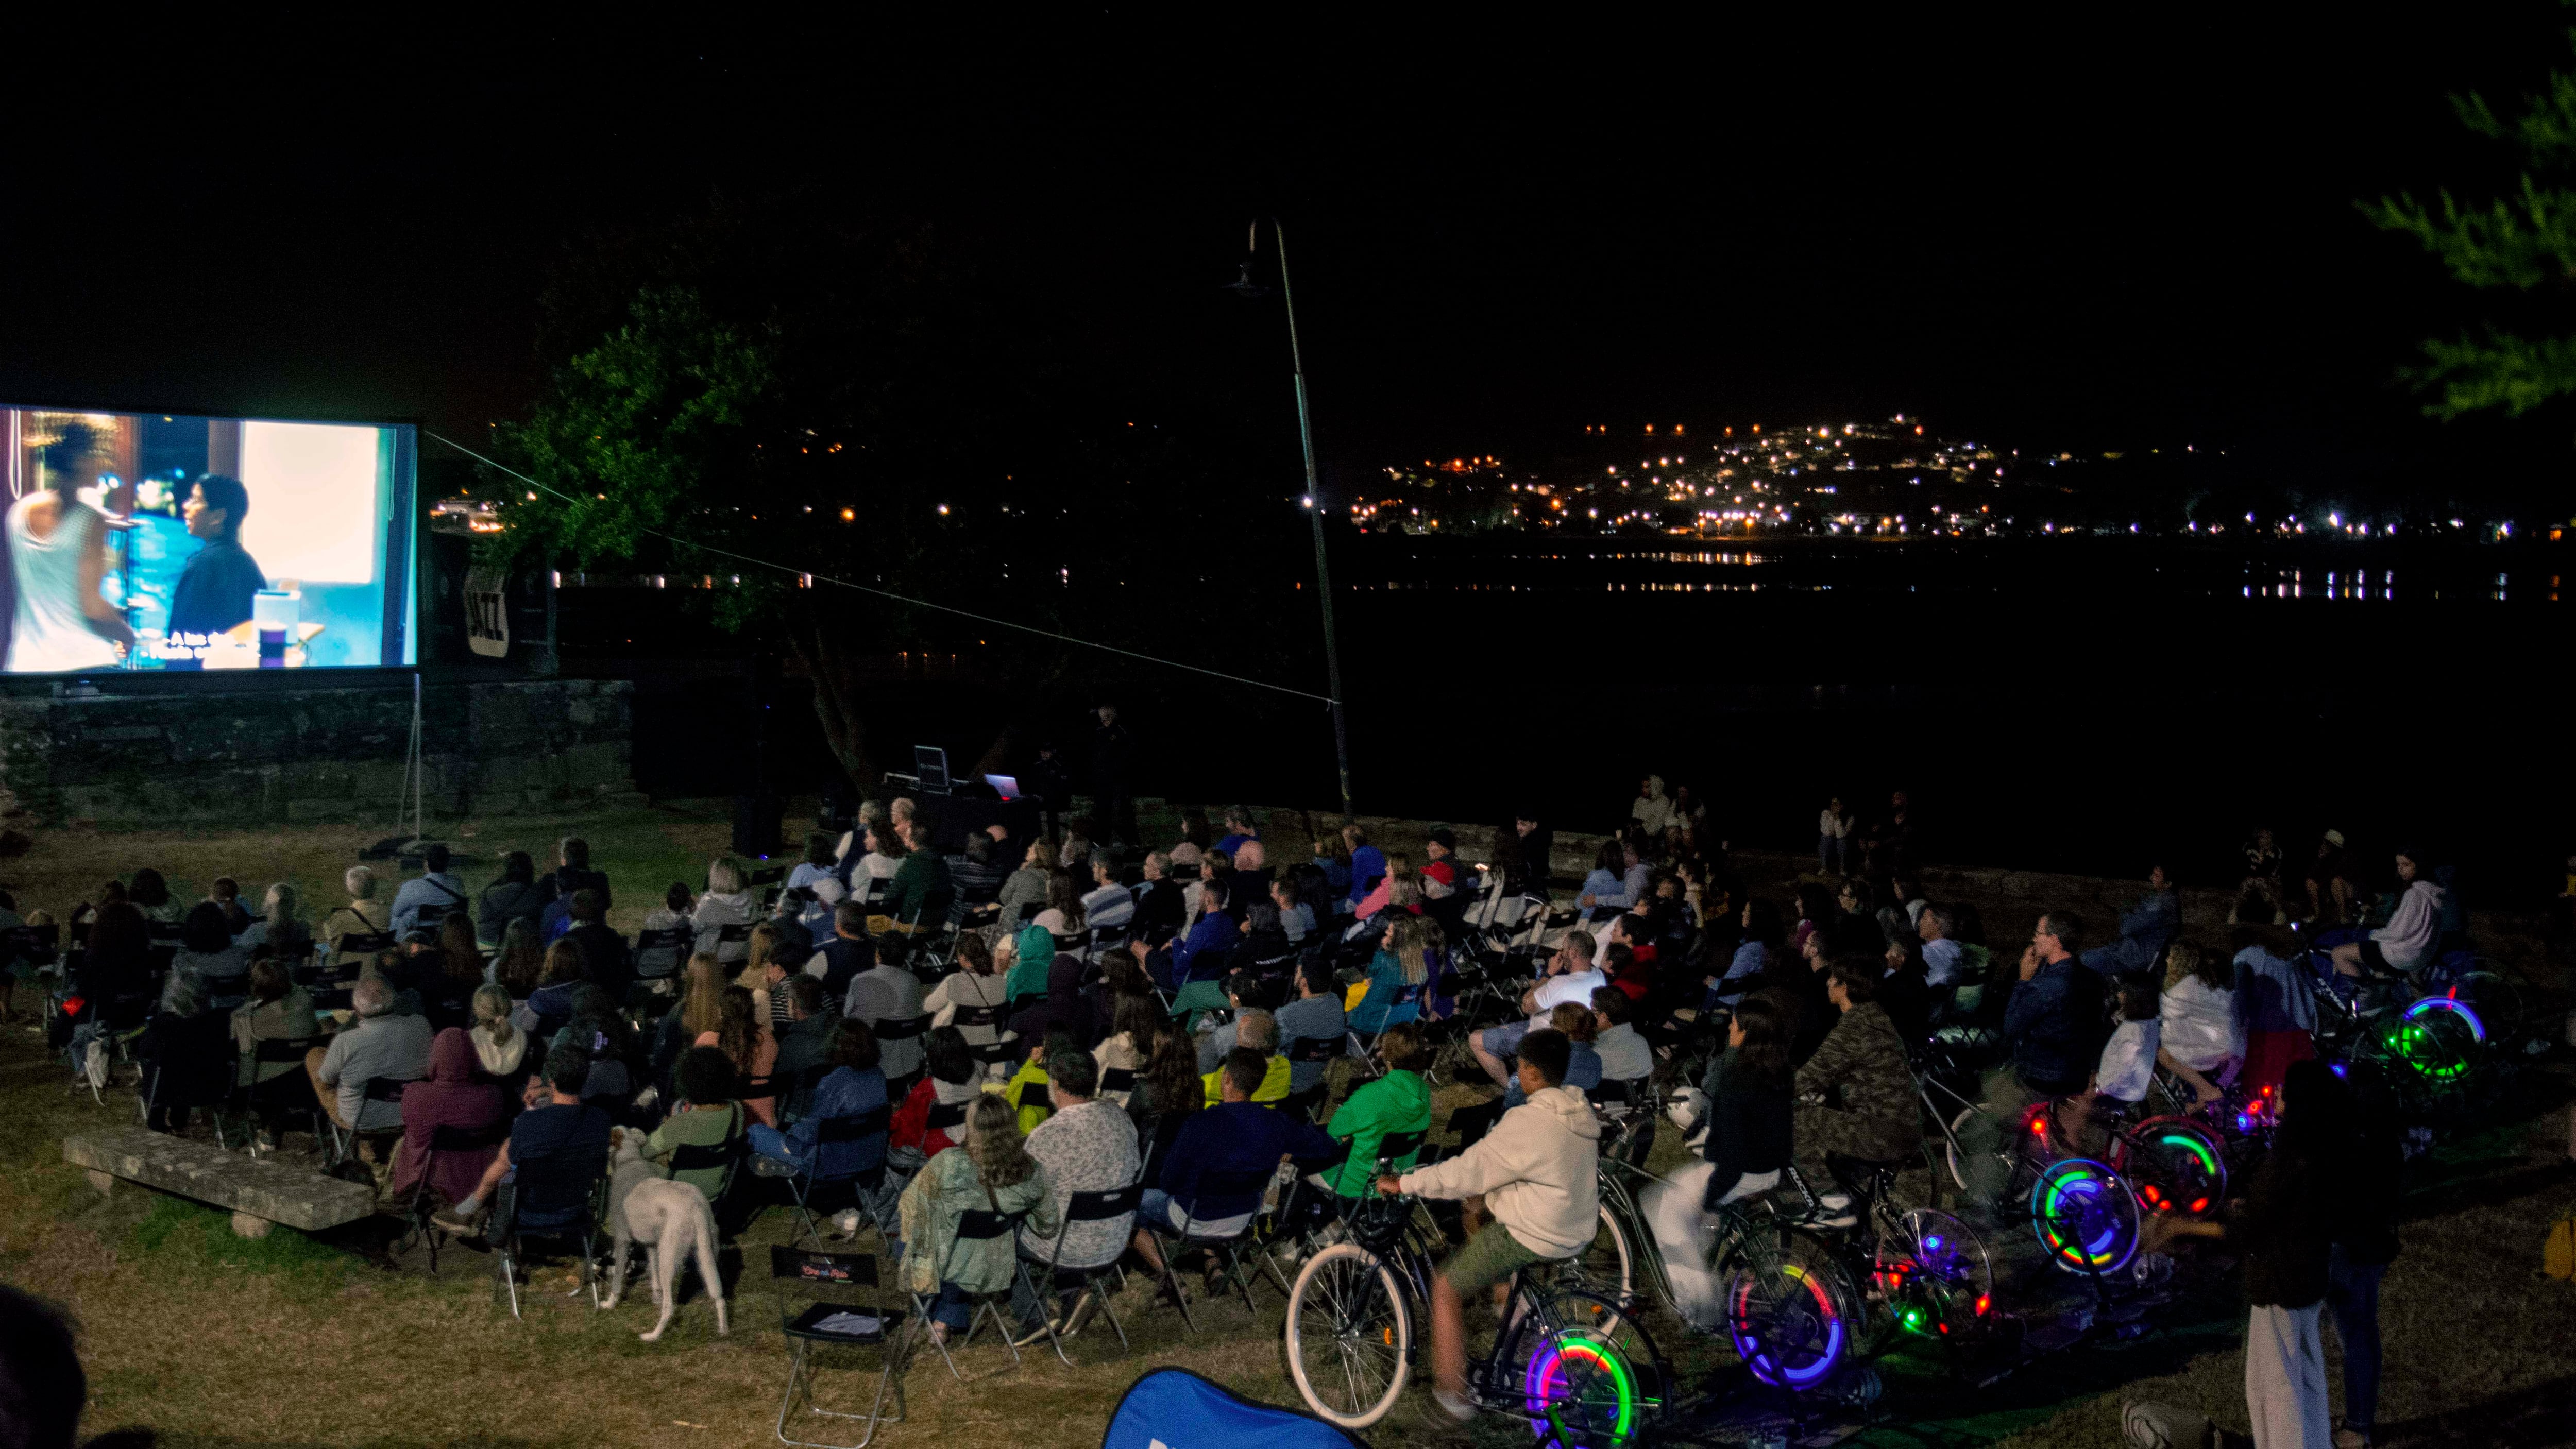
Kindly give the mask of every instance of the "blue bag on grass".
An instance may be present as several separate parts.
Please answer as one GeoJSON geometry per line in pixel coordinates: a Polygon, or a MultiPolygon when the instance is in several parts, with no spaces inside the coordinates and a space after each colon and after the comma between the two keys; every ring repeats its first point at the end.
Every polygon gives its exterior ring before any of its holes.
{"type": "Polygon", "coordinates": [[[1101,1449],[1282,1449],[1358,1449],[1359,1442],[1337,1428],[1302,1412],[1245,1400],[1194,1372],[1167,1368],[1141,1377],[1130,1387],[1111,1416],[1101,1449]]]}

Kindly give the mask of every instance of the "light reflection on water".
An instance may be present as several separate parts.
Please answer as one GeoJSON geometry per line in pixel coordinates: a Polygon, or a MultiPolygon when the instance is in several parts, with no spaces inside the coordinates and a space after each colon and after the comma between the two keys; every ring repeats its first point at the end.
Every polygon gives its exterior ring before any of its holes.
{"type": "MultiPolygon", "coordinates": [[[[2078,597],[2119,598],[2157,594],[2225,599],[2229,565],[2089,573],[2079,578],[2034,576],[2011,566],[1924,571],[1791,551],[1612,549],[1521,554],[1506,561],[1524,576],[1505,583],[1436,576],[1392,579],[1373,587],[1404,591],[1520,593],[1580,592],[1686,594],[1771,592],[1789,594],[1825,592],[2006,595],[2025,591],[2078,597]],[[1672,564],[1691,569],[1761,569],[1760,578],[1721,582],[1683,577],[1601,578],[1603,570],[1653,574],[1672,564]],[[1545,566],[1551,563],[1593,567],[1571,576],[1545,566]]],[[[2234,567],[2238,598],[2422,604],[2438,601],[2558,601],[2560,579],[2550,574],[2544,588],[2515,591],[2510,571],[2487,572],[2465,559],[2464,567],[2411,569],[2403,588],[2396,568],[2334,568],[2322,570],[2245,559],[2234,567]]]]}

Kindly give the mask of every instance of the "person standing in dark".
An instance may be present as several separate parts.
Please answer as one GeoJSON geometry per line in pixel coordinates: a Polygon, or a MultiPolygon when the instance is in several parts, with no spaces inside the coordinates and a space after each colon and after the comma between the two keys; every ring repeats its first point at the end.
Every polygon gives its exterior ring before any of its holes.
{"type": "Polygon", "coordinates": [[[1020,782],[1024,795],[1037,801],[1043,814],[1043,833],[1050,839],[1059,838],[1061,818],[1070,812],[1075,783],[1072,773],[1051,742],[1043,742],[1038,746],[1036,758],[1029,766],[1020,782]]]}
{"type": "Polygon", "coordinates": [[[1511,823],[1510,828],[1517,845],[1518,875],[1506,877],[1507,890],[1546,895],[1552,871],[1553,830],[1541,824],[1534,811],[1523,809],[1511,823]]]}
{"type": "Polygon", "coordinates": [[[214,636],[252,619],[254,596],[268,585],[264,572],[239,542],[239,531],[249,509],[247,491],[240,481],[225,475],[208,473],[195,480],[182,510],[188,534],[204,545],[187,562],[173,591],[168,629],[173,634],[214,636]]]}
{"type": "Polygon", "coordinates": [[[1101,704],[1096,711],[1101,723],[1094,734],[1092,763],[1097,824],[1105,840],[1113,844],[1137,845],[1142,843],[1129,788],[1135,746],[1132,735],[1119,721],[1115,704],[1101,704]]]}

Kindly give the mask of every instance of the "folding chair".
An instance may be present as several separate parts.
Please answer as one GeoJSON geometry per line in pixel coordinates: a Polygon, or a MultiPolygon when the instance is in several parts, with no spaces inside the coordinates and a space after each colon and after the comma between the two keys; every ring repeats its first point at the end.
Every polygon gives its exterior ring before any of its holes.
{"type": "MultiPolygon", "coordinates": [[[[847,1207],[855,1207],[884,1235],[892,1197],[883,1190],[886,1170],[882,1157],[876,1165],[845,1177],[815,1178],[809,1168],[787,1178],[799,1222],[798,1242],[821,1236],[817,1218],[847,1207]]],[[[818,1162],[824,1145],[886,1135],[891,1116],[889,1107],[879,1106],[854,1117],[825,1119],[820,1123],[815,1151],[818,1162]]]]}
{"type": "Polygon", "coordinates": [[[1486,1101],[1452,1111],[1446,1127],[1459,1136],[1459,1144],[1452,1156],[1464,1152],[1482,1138],[1499,1120],[1505,1109],[1504,1098],[1499,1095],[1486,1101]]]}
{"type": "Polygon", "coordinates": [[[874,1254],[822,1252],[772,1245],[770,1276],[780,1301],[781,1330],[792,1346],[790,1370],[775,1429],[777,1439],[798,1449],[866,1449],[881,1423],[903,1422],[901,1389],[894,1382],[895,1355],[889,1341],[901,1313],[888,1317],[884,1307],[874,1254]],[[825,1409],[814,1405],[812,1355],[822,1348],[873,1348],[878,1351],[882,1367],[875,1397],[866,1415],[825,1409]],[[804,1408],[798,1431],[806,1418],[866,1419],[868,1432],[853,1445],[789,1437],[788,1417],[799,1401],[801,1389],[804,1408]],[[800,1311],[788,1299],[789,1284],[801,1285],[809,1292],[800,1311]],[[882,1415],[890,1387],[897,1403],[892,1417],[882,1415]],[[865,1305],[858,1301],[856,1289],[872,1290],[865,1305]]]}
{"type": "Polygon", "coordinates": [[[1118,1264],[1133,1230],[1119,1234],[1108,1258],[1095,1264],[1067,1264],[1062,1257],[1064,1241],[1072,1224],[1134,1217],[1144,1188],[1141,1181],[1115,1190],[1071,1193],[1046,1260],[1034,1259],[1023,1245],[1016,1268],[1038,1305],[1048,1338],[1060,1360],[1070,1367],[1078,1367],[1067,1357],[1052,1308],[1069,1292],[1089,1293],[1108,1317],[1124,1351],[1132,1350],[1102,1282],[1121,1276],[1118,1264]],[[1033,1269],[1045,1270],[1049,1288],[1042,1293],[1031,1275],[1033,1269]]]}
{"type": "MultiPolygon", "coordinates": [[[[903,1019],[883,1019],[873,1023],[874,1034],[881,1047],[888,1042],[919,1041],[927,1032],[933,1019],[929,1014],[903,1019]]],[[[916,1065],[912,1071],[899,1078],[888,1077],[886,1091],[889,1099],[899,1101],[910,1089],[925,1069],[925,1063],[916,1065]]]]}
{"type": "Polygon", "coordinates": [[[1346,1037],[1313,1037],[1301,1036],[1289,1038],[1283,1054],[1293,1067],[1300,1065],[1319,1065],[1325,1068],[1310,1088],[1290,1094],[1277,1105],[1282,1110],[1297,1112],[1313,1120],[1330,1093],[1329,1063],[1347,1051],[1346,1037]]]}
{"type": "Polygon", "coordinates": [[[398,944],[395,935],[389,931],[378,933],[349,933],[340,937],[333,968],[353,981],[367,962],[371,961],[378,952],[395,948],[398,944]]]}
{"type": "Polygon", "coordinates": [[[656,1019],[676,1001],[678,976],[694,944],[694,931],[684,926],[639,931],[633,951],[635,977],[626,1006],[641,1012],[648,1020],[656,1019]]]}
{"type": "Polygon", "coordinates": [[[496,1264],[514,1319],[522,1315],[515,1276],[529,1238],[575,1243],[579,1255],[581,1281],[597,1307],[599,1296],[597,1271],[599,1213],[605,1188],[606,1153],[604,1144],[598,1152],[569,1152],[513,1163],[513,1209],[508,1227],[493,1242],[496,1264]]]}
{"type": "Polygon", "coordinates": [[[323,1124],[327,1119],[312,1089],[311,1078],[303,1068],[314,1039],[262,1039],[255,1042],[252,1057],[255,1078],[258,1066],[291,1064],[294,1069],[241,1087],[237,1094],[241,1110],[253,1120],[251,1145],[256,1156],[258,1120],[263,1112],[306,1115],[318,1145],[328,1140],[323,1124]]]}
{"type": "Polygon", "coordinates": [[[1097,1089],[1099,1095],[1120,1094],[1120,1100],[1134,1089],[1136,1074],[1132,1068],[1104,1069],[1100,1074],[1097,1089]]]}
{"type": "Polygon", "coordinates": [[[1191,1333],[1199,1331],[1173,1266],[1180,1253],[1202,1250],[1221,1256],[1229,1285],[1238,1290],[1249,1312],[1257,1317],[1258,1310],[1251,1297],[1241,1255],[1249,1240],[1252,1221],[1258,1214],[1262,1194],[1273,1177],[1275,1169],[1266,1168],[1229,1172],[1205,1172],[1200,1175],[1196,1198],[1177,1229],[1167,1220],[1147,1220],[1145,1225],[1161,1240],[1162,1276],[1191,1333]],[[1230,1234],[1215,1235],[1202,1232],[1196,1216],[1197,1203],[1211,1199],[1247,1203],[1244,1223],[1230,1234]]]}
{"type": "Polygon", "coordinates": [[[492,1153],[508,1140],[509,1125],[506,1119],[475,1130],[441,1125],[432,1131],[423,1173],[405,1207],[405,1232],[398,1251],[406,1251],[414,1241],[425,1241],[428,1248],[430,1272],[436,1277],[443,1235],[429,1222],[433,1211],[429,1180],[435,1173],[440,1155],[477,1154],[487,1166],[492,1153]]]}
{"type": "MultiPolygon", "coordinates": [[[[1015,1232],[1025,1214],[1005,1213],[987,1209],[970,1209],[962,1212],[939,1275],[945,1285],[962,1244],[989,1240],[1015,1232]]],[[[971,1293],[975,1306],[964,1336],[955,1345],[961,1351],[966,1348],[983,1320],[989,1315],[1014,1367],[1021,1362],[1008,1325],[995,1300],[1008,1300],[1008,1289],[1000,1293],[971,1293]]],[[[907,1290],[927,1337],[933,1304],[921,1294],[907,1290]]],[[[932,1335],[931,1341],[956,1379],[965,1381],[947,1344],[932,1335]]]]}
{"type": "MultiPolygon", "coordinates": [[[[326,1169],[337,1167],[352,1159],[359,1136],[387,1136],[383,1129],[360,1130],[342,1126],[326,1111],[319,1120],[330,1130],[326,1154],[326,1169]]],[[[392,1103],[399,1106],[403,1090],[413,1079],[383,1078],[370,1078],[363,1086],[359,1116],[363,1118],[367,1104],[392,1103]]]]}
{"type": "Polygon", "coordinates": [[[714,953],[722,964],[738,966],[748,959],[748,944],[753,923],[744,922],[720,925],[717,929],[714,953]],[[740,947],[739,952],[729,955],[729,949],[740,947]]]}
{"type": "Polygon", "coordinates": [[[171,1032],[162,1052],[147,1067],[137,1093],[138,1125],[148,1125],[152,1111],[165,1108],[182,1112],[181,1127],[185,1127],[186,1114],[202,1106],[213,1119],[218,1147],[225,1141],[225,1116],[232,1098],[238,1063],[229,1034],[229,1014],[208,1014],[189,1020],[164,1023],[162,1030],[171,1032]]]}

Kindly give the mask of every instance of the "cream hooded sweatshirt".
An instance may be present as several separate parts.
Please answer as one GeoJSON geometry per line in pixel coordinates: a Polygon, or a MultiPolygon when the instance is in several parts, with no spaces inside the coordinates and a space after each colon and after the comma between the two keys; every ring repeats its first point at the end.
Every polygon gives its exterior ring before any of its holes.
{"type": "Polygon", "coordinates": [[[1462,1155],[1404,1174],[1399,1180],[1400,1190],[1433,1198],[1461,1199],[1483,1193],[1490,1211],[1521,1245],[1545,1257],[1560,1258],[1573,1255],[1592,1242],[1598,1229],[1597,1148],[1602,1128],[1581,1091],[1561,1086],[1543,1090],[1505,1114],[1485,1137],[1462,1155]]]}

